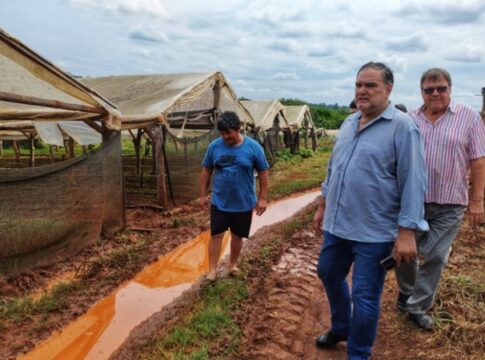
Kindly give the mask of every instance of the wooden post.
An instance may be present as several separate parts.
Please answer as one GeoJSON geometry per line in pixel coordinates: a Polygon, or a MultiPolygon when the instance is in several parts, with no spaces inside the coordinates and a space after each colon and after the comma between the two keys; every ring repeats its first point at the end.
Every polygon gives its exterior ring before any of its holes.
{"type": "Polygon", "coordinates": [[[159,205],[166,209],[168,206],[168,201],[167,184],[165,162],[163,149],[164,143],[162,128],[163,127],[159,126],[154,130],[155,141],[156,161],[156,169],[157,189],[159,205]]]}
{"type": "Polygon", "coordinates": [[[220,103],[221,86],[220,81],[216,81],[213,90],[214,99],[213,104],[213,113],[214,125],[216,124],[219,113],[220,103]]]}
{"type": "Polygon", "coordinates": [[[3,147],[3,142],[4,141],[0,140],[0,157],[3,157],[4,156],[3,147]]]}
{"type": "Polygon", "coordinates": [[[136,175],[140,175],[141,173],[141,163],[140,154],[142,129],[137,129],[137,134],[132,140],[134,146],[136,162],[136,172],[135,170],[136,175]]]}
{"type": "Polygon", "coordinates": [[[49,149],[49,151],[50,163],[54,163],[55,161],[54,153],[54,149],[52,145],[48,145],[49,149]]]}
{"type": "Polygon", "coordinates": [[[34,142],[35,134],[31,135],[30,134],[28,141],[29,139],[29,167],[33,167],[35,164],[35,151],[34,142]]]}
{"type": "Polygon", "coordinates": [[[274,121],[274,125],[275,141],[274,147],[275,145],[275,151],[278,150],[280,150],[280,132],[279,119],[279,115],[277,115],[274,121]]]}
{"type": "Polygon", "coordinates": [[[14,151],[16,159],[16,162],[19,163],[20,161],[20,151],[19,146],[16,140],[12,140],[12,147],[14,151]]]}
{"type": "Polygon", "coordinates": [[[304,132],[304,144],[306,150],[308,147],[308,128],[310,123],[308,120],[306,112],[304,116],[304,122],[303,120],[304,128],[303,126],[304,132]]]}
{"type": "Polygon", "coordinates": [[[312,127],[311,130],[312,146],[312,150],[315,151],[316,151],[318,143],[317,142],[317,138],[315,130],[316,129],[312,127]]]}
{"type": "Polygon", "coordinates": [[[71,138],[70,137],[68,141],[69,149],[69,156],[70,158],[74,158],[75,156],[75,144],[73,139],[71,138]]]}

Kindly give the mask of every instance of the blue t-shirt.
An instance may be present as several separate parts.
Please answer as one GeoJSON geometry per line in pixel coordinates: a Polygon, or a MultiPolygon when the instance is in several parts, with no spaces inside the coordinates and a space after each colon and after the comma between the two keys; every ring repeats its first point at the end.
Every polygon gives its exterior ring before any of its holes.
{"type": "Polygon", "coordinates": [[[269,167],[262,148],[260,144],[248,137],[244,136],[243,142],[236,146],[229,146],[225,144],[222,138],[215,139],[209,146],[205,155],[202,165],[206,168],[214,170],[213,185],[213,192],[211,198],[211,203],[221,211],[232,212],[243,212],[252,210],[256,205],[256,195],[255,178],[253,170],[260,172],[268,169],[269,167]]]}

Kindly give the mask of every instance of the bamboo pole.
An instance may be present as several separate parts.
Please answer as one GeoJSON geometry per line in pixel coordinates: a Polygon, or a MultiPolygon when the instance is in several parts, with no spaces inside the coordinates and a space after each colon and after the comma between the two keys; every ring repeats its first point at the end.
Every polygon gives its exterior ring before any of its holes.
{"type": "Polygon", "coordinates": [[[99,114],[103,115],[107,113],[103,108],[84,105],[78,104],[74,104],[61,101],[44,99],[42,98],[27,96],[5,92],[0,92],[0,101],[19,103],[30,105],[34,105],[43,106],[47,107],[60,109],[81,111],[86,112],[99,114]]]}

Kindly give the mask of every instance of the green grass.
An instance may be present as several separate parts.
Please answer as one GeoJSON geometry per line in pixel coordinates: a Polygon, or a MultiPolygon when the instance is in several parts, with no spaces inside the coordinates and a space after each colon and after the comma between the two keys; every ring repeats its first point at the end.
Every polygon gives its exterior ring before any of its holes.
{"type": "Polygon", "coordinates": [[[63,282],[58,284],[38,298],[34,300],[31,296],[27,296],[13,299],[0,299],[0,319],[5,320],[12,320],[18,323],[30,318],[35,315],[40,314],[45,314],[60,311],[67,308],[69,306],[68,295],[82,290],[86,285],[81,281],[75,281],[73,282],[63,282]]]}
{"type": "Polygon", "coordinates": [[[231,311],[238,307],[248,296],[248,292],[242,277],[233,277],[231,278],[223,279],[202,288],[199,301],[194,307],[194,311],[181,320],[178,326],[174,327],[169,333],[161,336],[150,343],[137,356],[141,359],[210,359],[210,348],[217,348],[219,356],[227,356],[236,352],[240,342],[241,334],[239,328],[231,316],[231,311]]]}
{"type": "Polygon", "coordinates": [[[270,171],[270,176],[269,180],[270,184],[269,195],[269,199],[275,199],[297,192],[319,187],[325,179],[326,175],[327,165],[331,154],[328,149],[324,149],[326,146],[331,148],[332,141],[327,138],[320,138],[318,147],[316,152],[306,149],[302,149],[308,154],[303,157],[299,154],[291,156],[288,151],[285,151],[283,156],[275,164],[270,171]]]}

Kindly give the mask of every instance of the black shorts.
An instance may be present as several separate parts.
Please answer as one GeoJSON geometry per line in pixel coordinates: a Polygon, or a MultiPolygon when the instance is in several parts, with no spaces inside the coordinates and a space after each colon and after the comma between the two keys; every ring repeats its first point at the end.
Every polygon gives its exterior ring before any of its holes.
{"type": "Polygon", "coordinates": [[[218,210],[214,205],[211,205],[210,214],[211,231],[211,235],[217,235],[223,233],[229,229],[237,236],[245,238],[249,237],[249,233],[251,225],[252,219],[252,210],[245,212],[227,212],[218,210]]]}

